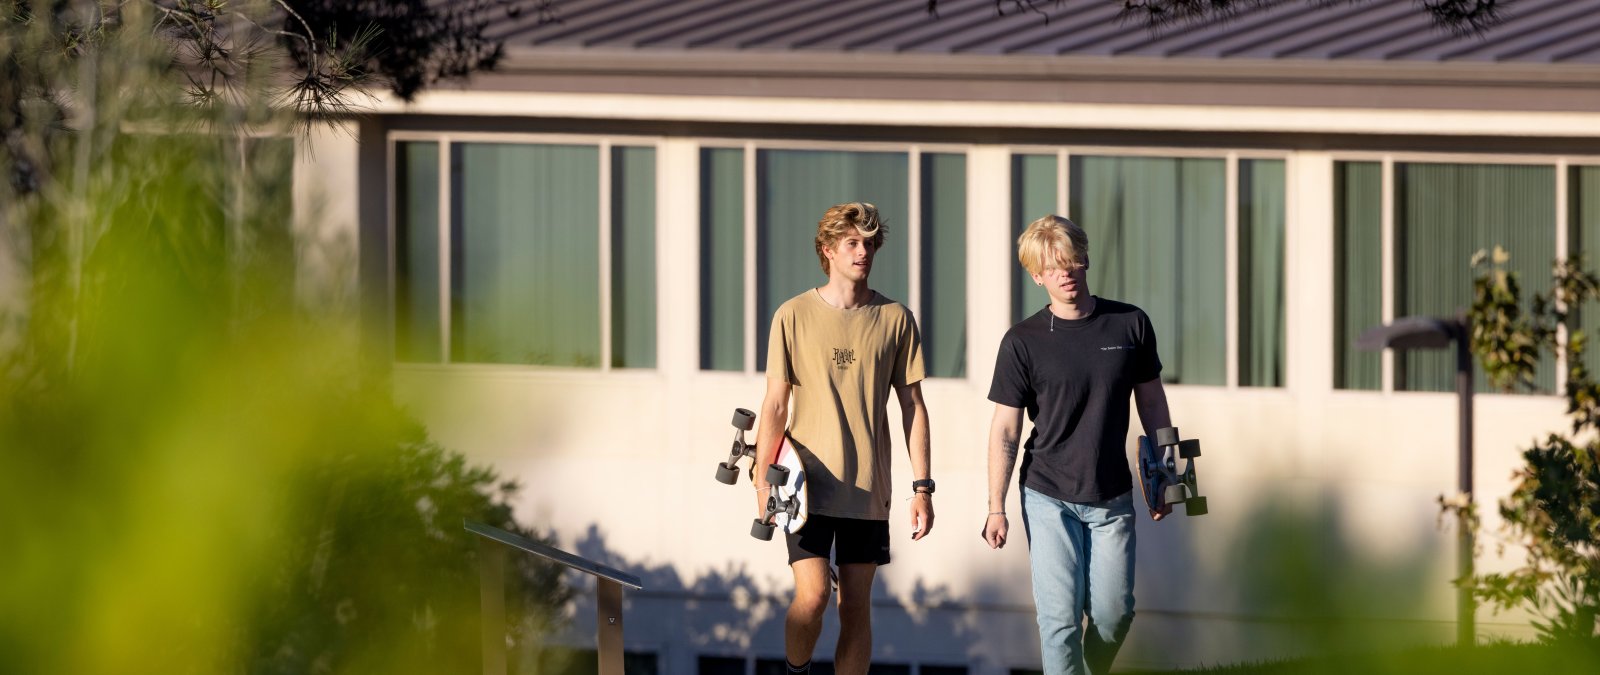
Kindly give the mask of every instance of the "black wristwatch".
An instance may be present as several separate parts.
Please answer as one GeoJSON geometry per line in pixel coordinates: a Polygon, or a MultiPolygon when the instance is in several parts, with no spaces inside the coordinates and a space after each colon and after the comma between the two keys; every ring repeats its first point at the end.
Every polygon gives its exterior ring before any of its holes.
{"type": "Polygon", "coordinates": [[[912,483],[912,487],[913,493],[921,493],[932,494],[935,490],[935,482],[932,478],[915,480],[912,483]]]}

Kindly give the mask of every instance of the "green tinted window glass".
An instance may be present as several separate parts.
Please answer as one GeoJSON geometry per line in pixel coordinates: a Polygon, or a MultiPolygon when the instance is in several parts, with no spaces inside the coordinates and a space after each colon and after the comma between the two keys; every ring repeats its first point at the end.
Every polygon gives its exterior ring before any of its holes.
{"type": "Polygon", "coordinates": [[[1239,160],[1238,226],[1239,248],[1238,282],[1239,330],[1239,381],[1240,386],[1279,387],[1284,385],[1285,339],[1284,299],[1285,217],[1285,176],[1283,160],[1239,160]]]}
{"type": "Polygon", "coordinates": [[[922,228],[920,266],[921,288],[919,326],[922,332],[927,375],[934,377],[963,377],[965,373],[966,331],[966,156],[961,154],[929,153],[921,155],[921,210],[922,228]]]}
{"type": "Polygon", "coordinates": [[[656,154],[652,147],[619,147],[612,147],[611,220],[611,271],[612,283],[611,330],[613,367],[652,368],[656,366],[656,154]]]}
{"type": "Polygon", "coordinates": [[[440,197],[439,190],[439,145],[433,142],[400,142],[396,144],[395,264],[395,358],[400,361],[436,363],[442,361],[441,336],[439,230],[440,197]]]}
{"type": "Polygon", "coordinates": [[[1340,389],[1377,390],[1381,388],[1381,352],[1355,349],[1354,344],[1361,332],[1382,324],[1382,165],[1375,162],[1337,162],[1334,169],[1335,227],[1335,387],[1340,389]]]}
{"type": "Polygon", "coordinates": [[[699,342],[700,368],[708,370],[739,371],[744,369],[745,229],[744,153],[741,149],[706,148],[701,151],[700,172],[700,338],[699,342]]]}
{"type": "MultiPolygon", "coordinates": [[[[1512,254],[1508,269],[1520,275],[1525,302],[1534,290],[1547,287],[1555,251],[1555,172],[1552,166],[1410,163],[1395,165],[1396,317],[1413,316],[1453,317],[1470,306],[1472,298],[1472,270],[1469,264],[1474,253],[1500,246],[1512,254]]],[[[1455,362],[1452,350],[1423,351],[1396,351],[1395,389],[1415,391],[1454,391],[1455,362]]],[[[1542,391],[1554,390],[1554,362],[1546,357],[1538,367],[1536,385],[1542,391]]],[[[1478,389],[1484,389],[1480,372],[1478,389]]]]}
{"type": "Polygon", "coordinates": [[[599,152],[595,146],[466,143],[452,147],[451,289],[452,360],[461,362],[596,367],[600,366],[599,229],[599,152]]]}

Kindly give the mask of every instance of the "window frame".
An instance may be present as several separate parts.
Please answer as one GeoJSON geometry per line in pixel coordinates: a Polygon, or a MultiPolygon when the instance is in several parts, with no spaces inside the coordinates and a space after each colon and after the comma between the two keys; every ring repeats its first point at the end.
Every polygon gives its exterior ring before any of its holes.
{"type": "MultiPolygon", "coordinates": [[[[1379,164],[1381,198],[1380,323],[1386,325],[1395,320],[1398,265],[1395,242],[1395,168],[1396,164],[1432,164],[1548,166],[1554,171],[1555,255],[1558,260],[1569,258],[1570,198],[1569,172],[1574,167],[1600,167],[1600,155],[1520,153],[1369,151],[1337,151],[1328,153],[1332,168],[1341,163],[1362,162],[1379,164]]],[[[1334,393],[1371,394],[1437,395],[1440,393],[1395,389],[1396,360],[1392,349],[1381,351],[1380,386],[1377,390],[1333,388],[1334,393]]],[[[1567,360],[1564,350],[1558,350],[1555,359],[1555,383],[1553,393],[1537,395],[1561,396],[1565,394],[1567,382],[1567,360]]],[[[1557,327],[1557,344],[1566,345],[1568,330],[1566,324],[1557,327]]],[[[1337,311],[1343,289],[1335,286],[1331,311],[1337,311]]]]}
{"type": "MultiPolygon", "coordinates": [[[[1292,369],[1285,368],[1282,384],[1275,386],[1252,386],[1240,384],[1240,241],[1240,161],[1274,160],[1283,162],[1285,178],[1284,211],[1284,256],[1293,248],[1296,234],[1295,150],[1152,146],[1137,146],[1008,144],[1002,146],[1010,158],[1025,155],[1055,155],[1057,171],[1056,184],[1056,212],[1070,217],[1071,159],[1076,156],[1194,159],[1214,159],[1224,161],[1224,233],[1225,382],[1221,385],[1175,383],[1165,386],[1218,388],[1230,391],[1286,391],[1292,388],[1292,369]]],[[[1283,292],[1285,336],[1295,329],[1288,319],[1293,299],[1289,293],[1283,292]]],[[[1285,365],[1292,359],[1290,351],[1294,341],[1285,339],[1285,365]]],[[[1292,276],[1286,267],[1283,280],[1287,287],[1292,276]]],[[[1010,228],[1017,214],[1011,213],[1007,223],[1010,228]]],[[[1006,282],[1009,288],[1015,280],[1008,278],[1006,282]]],[[[1015,187],[1014,175],[1009,182],[1015,187]]]]}
{"type": "Polygon", "coordinates": [[[385,139],[385,155],[387,199],[385,203],[388,348],[392,364],[406,367],[470,369],[510,369],[583,373],[654,372],[661,369],[660,353],[659,304],[654,338],[658,355],[654,367],[614,367],[612,319],[613,296],[612,271],[613,244],[612,181],[613,174],[612,149],[618,147],[650,148],[655,154],[656,203],[655,207],[656,253],[659,257],[662,214],[660,188],[663,137],[655,135],[437,131],[421,130],[389,130],[385,139]],[[599,237],[598,283],[600,326],[598,367],[458,361],[451,360],[452,347],[451,256],[450,217],[453,205],[452,145],[458,143],[487,143],[521,145],[579,145],[595,147],[598,153],[599,237]],[[414,362],[397,360],[398,260],[398,145],[407,142],[432,142],[438,144],[439,168],[438,261],[441,356],[437,362],[414,362]]]}
{"type": "MultiPolygon", "coordinates": [[[[745,287],[742,310],[746,318],[743,324],[743,367],[740,371],[703,369],[696,365],[696,372],[703,376],[730,375],[748,376],[762,374],[756,369],[759,323],[772,317],[758,317],[757,278],[758,249],[757,153],[762,150],[903,153],[907,156],[907,222],[904,227],[907,259],[907,299],[898,299],[920,322],[921,314],[922,192],[922,157],[923,153],[942,154],[959,154],[970,159],[975,143],[837,141],[814,141],[795,139],[764,139],[690,138],[696,145],[696,163],[708,149],[742,150],[743,164],[743,279],[745,287]]],[[[963,381],[970,377],[970,368],[965,368],[965,373],[958,377],[927,376],[931,380],[963,381]]],[[[967,214],[962,214],[968,231],[972,227],[967,214]]],[[[697,335],[704,328],[697,314],[697,335]]],[[[962,307],[963,318],[968,315],[967,307],[962,307]]],[[[970,172],[964,186],[970,188],[970,172]]]]}

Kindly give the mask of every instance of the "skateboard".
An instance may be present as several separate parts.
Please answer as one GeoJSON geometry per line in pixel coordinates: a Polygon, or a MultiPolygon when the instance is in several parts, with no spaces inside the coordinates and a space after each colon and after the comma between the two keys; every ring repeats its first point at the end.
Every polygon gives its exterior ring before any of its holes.
{"type": "Polygon", "coordinates": [[[1166,427],[1156,430],[1154,440],[1145,436],[1139,436],[1138,469],[1141,489],[1148,507],[1155,512],[1165,506],[1182,503],[1188,516],[1204,515],[1208,512],[1206,498],[1198,494],[1195,460],[1201,453],[1199,440],[1179,440],[1177,427],[1166,427]],[[1185,469],[1180,473],[1176,469],[1177,458],[1185,459],[1185,469]]]}
{"type": "MultiPolygon", "coordinates": [[[[752,523],[751,536],[763,540],[770,540],[777,528],[792,535],[803,527],[807,517],[808,493],[805,472],[800,458],[786,433],[782,438],[773,463],[767,467],[766,480],[772,488],[767,497],[765,514],[752,523]]],[[[716,477],[719,482],[730,485],[737,484],[738,462],[747,456],[753,460],[749,471],[753,481],[756,444],[744,441],[744,433],[754,428],[755,414],[739,407],[734,413],[732,423],[736,430],[728,459],[718,465],[716,477]]]]}

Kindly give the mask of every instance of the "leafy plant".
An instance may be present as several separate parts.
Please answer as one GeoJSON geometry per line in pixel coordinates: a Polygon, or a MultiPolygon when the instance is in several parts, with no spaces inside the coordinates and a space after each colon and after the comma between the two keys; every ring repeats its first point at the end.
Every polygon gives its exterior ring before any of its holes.
{"type": "Polygon", "coordinates": [[[1533,296],[1528,313],[1523,313],[1517,275],[1504,268],[1510,255],[1497,247],[1491,256],[1475,256],[1474,303],[1470,313],[1472,346],[1493,385],[1507,391],[1531,386],[1540,353],[1564,352],[1567,368],[1566,400],[1572,427],[1567,434],[1552,433],[1523,452],[1525,465],[1516,471],[1513,490],[1498,506],[1510,539],[1526,551],[1525,564],[1509,572],[1486,574],[1458,582],[1469,584],[1475,595],[1504,608],[1522,606],[1536,613],[1536,629],[1547,641],[1595,637],[1600,606],[1600,439],[1600,389],[1583,360],[1588,338],[1576,326],[1576,312],[1600,298],[1600,277],[1584,269],[1580,259],[1561,261],[1554,266],[1551,291],[1533,296]],[[1570,332],[1563,344],[1562,326],[1570,332]]]}

